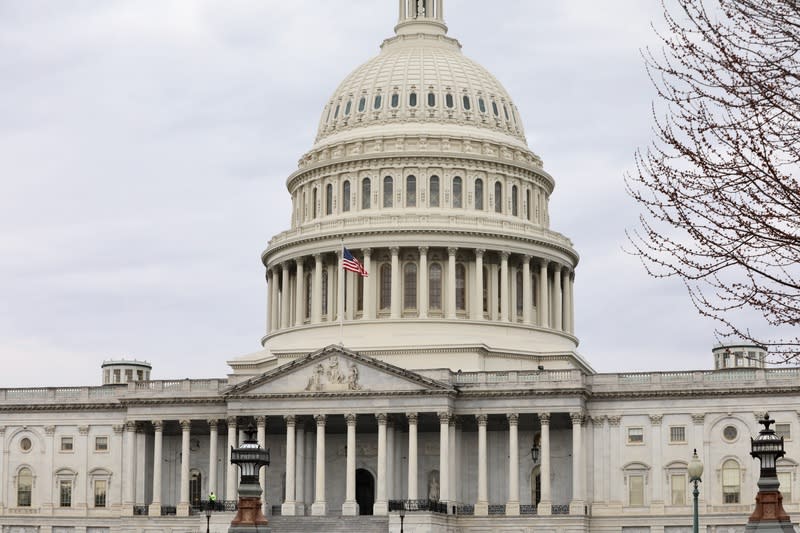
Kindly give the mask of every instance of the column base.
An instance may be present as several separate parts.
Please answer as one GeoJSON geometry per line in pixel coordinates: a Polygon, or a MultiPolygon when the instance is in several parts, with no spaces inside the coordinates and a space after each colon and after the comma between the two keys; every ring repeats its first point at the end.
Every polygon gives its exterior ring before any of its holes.
{"type": "Polygon", "coordinates": [[[328,508],[326,500],[321,502],[313,502],[311,509],[311,516],[326,516],[328,508]]]}
{"type": "Polygon", "coordinates": [[[125,517],[129,517],[134,515],[134,506],[135,505],[126,503],[127,504],[122,505],[120,512],[120,515],[125,517]]]}
{"type": "Polygon", "coordinates": [[[474,516],[488,516],[488,502],[476,502],[474,506],[474,516]]]}
{"type": "Polygon", "coordinates": [[[520,504],[518,500],[513,502],[507,502],[505,508],[505,516],[520,516],[520,504]]]}
{"type": "Polygon", "coordinates": [[[358,516],[360,511],[359,504],[355,501],[345,501],[342,506],[342,516],[358,516]]]}
{"type": "Polygon", "coordinates": [[[281,514],[284,516],[304,516],[304,508],[303,504],[295,501],[291,501],[289,502],[284,502],[281,506],[281,514]]]}
{"type": "Polygon", "coordinates": [[[155,517],[161,516],[161,504],[159,503],[154,503],[149,505],[148,510],[148,516],[157,516],[155,517]]]}
{"type": "Polygon", "coordinates": [[[572,500],[569,505],[569,515],[586,515],[586,505],[585,501],[581,500],[572,500]]]}
{"type": "Polygon", "coordinates": [[[373,515],[378,516],[384,516],[388,515],[388,501],[376,501],[373,505],[373,515]]]}
{"type": "Polygon", "coordinates": [[[537,515],[543,516],[546,515],[552,515],[552,501],[541,501],[537,506],[537,515]]]}
{"type": "Polygon", "coordinates": [[[180,516],[184,517],[190,515],[190,505],[187,501],[183,503],[179,503],[176,507],[176,516],[180,516]]]}

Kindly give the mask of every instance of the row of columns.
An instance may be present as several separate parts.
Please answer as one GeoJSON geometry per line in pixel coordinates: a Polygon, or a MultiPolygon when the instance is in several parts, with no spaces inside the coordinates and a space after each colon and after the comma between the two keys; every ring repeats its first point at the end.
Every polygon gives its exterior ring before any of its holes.
{"type": "MultiPolygon", "coordinates": [[[[268,330],[272,332],[304,324],[306,320],[306,291],[311,291],[310,324],[323,322],[323,271],[328,270],[327,321],[337,321],[342,314],[346,320],[353,320],[356,294],[354,273],[349,275],[347,295],[344,290],[344,277],[348,274],[336,265],[341,265],[341,252],[337,252],[335,263],[326,263],[322,254],[313,255],[313,274],[310,288],[306,286],[305,265],[306,257],[289,260],[270,267],[268,271],[269,289],[268,330]],[[333,305],[333,287],[338,287],[338,306],[333,305]],[[291,311],[293,303],[294,317],[291,311]]],[[[522,271],[522,323],[574,333],[574,318],[573,297],[574,275],[571,267],[544,259],[538,259],[538,273],[537,302],[532,301],[531,255],[515,255],[522,271]],[[533,315],[534,303],[538,316],[533,315]]],[[[499,273],[500,279],[499,304],[499,322],[512,322],[510,311],[517,312],[516,291],[511,295],[510,252],[501,251],[499,273]]],[[[378,273],[372,271],[372,248],[361,249],[365,269],[369,272],[362,285],[362,320],[374,320],[377,316],[376,288],[378,273]]],[[[467,315],[471,320],[484,320],[483,298],[484,288],[483,270],[485,249],[474,249],[473,293],[467,315]]],[[[447,319],[457,319],[456,294],[456,258],[459,248],[448,246],[443,308],[447,319]]],[[[402,319],[402,282],[400,259],[400,247],[390,247],[391,259],[391,303],[389,315],[391,319],[402,319]]],[[[428,246],[417,247],[419,260],[417,294],[418,318],[427,318],[430,312],[428,297],[428,246]]]]}

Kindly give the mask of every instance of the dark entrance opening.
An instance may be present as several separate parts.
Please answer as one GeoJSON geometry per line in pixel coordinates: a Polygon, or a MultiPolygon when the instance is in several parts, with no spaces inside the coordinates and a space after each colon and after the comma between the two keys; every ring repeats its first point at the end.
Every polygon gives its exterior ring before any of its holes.
{"type": "Polygon", "coordinates": [[[356,469],[356,500],[359,505],[359,515],[373,515],[373,506],[375,498],[375,482],[374,478],[370,472],[364,469],[356,469]]]}

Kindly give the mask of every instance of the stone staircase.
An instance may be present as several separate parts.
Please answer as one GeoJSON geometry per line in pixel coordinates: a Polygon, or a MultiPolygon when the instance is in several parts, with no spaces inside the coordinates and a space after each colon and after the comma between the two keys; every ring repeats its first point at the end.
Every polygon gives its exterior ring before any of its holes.
{"type": "Polygon", "coordinates": [[[389,518],[385,516],[381,517],[367,516],[357,516],[353,517],[337,516],[270,516],[269,521],[269,526],[274,533],[389,533],[389,518]]]}

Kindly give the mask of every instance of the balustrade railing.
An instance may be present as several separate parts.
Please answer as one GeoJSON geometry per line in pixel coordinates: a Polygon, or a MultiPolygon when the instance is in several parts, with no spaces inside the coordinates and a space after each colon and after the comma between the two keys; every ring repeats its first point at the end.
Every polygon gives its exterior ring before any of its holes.
{"type": "Polygon", "coordinates": [[[569,505],[567,504],[563,504],[559,505],[552,505],[551,512],[554,515],[568,515],[569,513],[569,505]]]}
{"type": "Polygon", "coordinates": [[[446,503],[434,500],[422,500],[419,499],[415,500],[390,500],[388,503],[390,511],[423,512],[431,512],[443,514],[447,514],[448,510],[446,503]]]}
{"type": "Polygon", "coordinates": [[[149,515],[149,507],[145,505],[137,505],[133,507],[133,514],[136,516],[145,516],[149,515]]]}
{"type": "Polygon", "coordinates": [[[191,505],[190,510],[190,514],[199,514],[204,513],[208,508],[213,512],[236,512],[238,509],[238,500],[217,500],[210,502],[207,500],[201,500],[191,505]]]}
{"type": "Polygon", "coordinates": [[[506,504],[490,504],[488,507],[488,515],[504,515],[506,510],[506,504]]]}
{"type": "Polygon", "coordinates": [[[523,515],[536,515],[537,513],[537,505],[531,505],[524,504],[520,505],[520,514],[523,515]]]}

